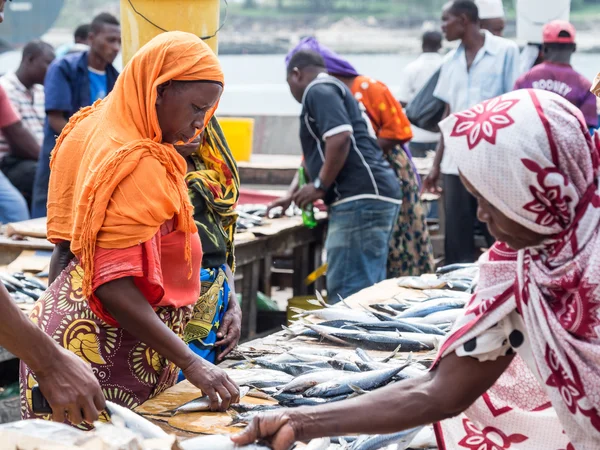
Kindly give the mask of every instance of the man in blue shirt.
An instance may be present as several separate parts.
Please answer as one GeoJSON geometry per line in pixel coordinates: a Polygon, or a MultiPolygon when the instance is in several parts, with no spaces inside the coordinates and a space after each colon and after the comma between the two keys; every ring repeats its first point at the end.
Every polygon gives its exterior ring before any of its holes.
{"type": "MultiPolygon", "coordinates": [[[[481,29],[477,6],[472,0],[457,0],[444,7],[442,18],[442,30],[449,41],[461,40],[460,46],[445,58],[434,96],[446,103],[446,117],[450,114],[466,110],[480,103],[511,91],[519,74],[519,48],[514,42],[493,35],[489,32],[481,29]]],[[[477,220],[477,201],[465,188],[459,177],[457,164],[449,155],[445,155],[442,141],[438,146],[433,168],[424,183],[424,188],[431,191],[436,191],[440,173],[443,175],[444,205],[446,211],[445,232],[445,263],[449,264],[473,261],[476,257],[474,233],[477,226],[482,232],[490,246],[494,240],[489,233],[486,226],[477,220]]]]}
{"type": "Polygon", "coordinates": [[[107,95],[112,89],[119,74],[112,65],[121,48],[120,24],[114,16],[103,12],[95,17],[91,24],[91,30],[89,36],[90,51],[71,54],[57,60],[49,67],[45,80],[45,107],[47,116],[44,127],[44,140],[34,183],[32,207],[32,218],[44,217],[46,213],[47,194],[50,171],[49,164],[51,152],[55,146],[56,138],[61,132],[71,116],[81,108],[88,106],[107,95]]]}

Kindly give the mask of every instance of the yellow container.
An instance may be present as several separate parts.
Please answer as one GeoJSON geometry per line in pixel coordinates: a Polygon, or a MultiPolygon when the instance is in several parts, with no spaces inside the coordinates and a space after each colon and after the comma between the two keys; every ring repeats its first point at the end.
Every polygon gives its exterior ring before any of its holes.
{"type": "MultiPolygon", "coordinates": [[[[220,24],[220,0],[121,0],[121,23],[123,64],[127,63],[136,52],[146,43],[159,34],[165,31],[183,31],[193,33],[201,37],[214,35],[220,24]]],[[[218,35],[204,41],[218,54],[218,35]]]]}
{"type": "Polygon", "coordinates": [[[239,162],[245,162],[250,161],[253,145],[253,139],[254,119],[250,118],[222,117],[219,117],[218,120],[234,157],[239,162]]]}
{"type": "Polygon", "coordinates": [[[311,295],[313,296],[299,296],[293,297],[288,300],[287,315],[288,326],[294,321],[293,317],[298,313],[293,311],[292,312],[291,308],[298,308],[307,311],[322,309],[322,307],[314,305],[308,302],[308,300],[315,300],[317,296],[311,295]]]}

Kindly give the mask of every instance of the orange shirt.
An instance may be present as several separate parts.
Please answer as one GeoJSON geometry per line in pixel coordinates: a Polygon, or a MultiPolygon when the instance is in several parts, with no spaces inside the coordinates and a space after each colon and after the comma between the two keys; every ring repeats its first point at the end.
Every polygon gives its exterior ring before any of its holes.
{"type": "MultiPolygon", "coordinates": [[[[153,307],[171,307],[178,308],[195,304],[200,294],[200,275],[202,256],[202,249],[198,233],[194,233],[191,237],[192,267],[192,276],[188,277],[187,263],[185,259],[185,233],[176,229],[175,220],[171,219],[162,225],[160,229],[152,239],[139,245],[123,249],[105,249],[97,246],[94,258],[94,273],[92,279],[92,287],[94,291],[103,284],[120,278],[131,277],[138,288],[153,307]]],[[[93,293],[88,299],[91,310],[111,326],[120,326],[93,293]]]]}
{"type": "Polygon", "coordinates": [[[351,90],[355,97],[365,108],[378,138],[403,141],[409,141],[413,136],[410,123],[404,112],[402,107],[385,84],[371,78],[364,76],[357,76],[354,81],[351,90]]]}

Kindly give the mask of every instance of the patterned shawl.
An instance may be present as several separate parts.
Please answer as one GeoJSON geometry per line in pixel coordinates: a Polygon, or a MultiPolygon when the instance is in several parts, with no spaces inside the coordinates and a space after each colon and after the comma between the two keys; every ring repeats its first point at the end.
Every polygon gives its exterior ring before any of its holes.
{"type": "Polygon", "coordinates": [[[205,129],[203,142],[194,158],[199,159],[202,169],[187,174],[186,179],[189,195],[195,212],[194,219],[200,235],[204,254],[210,254],[212,249],[220,247],[225,242],[226,247],[227,261],[231,269],[235,271],[234,244],[234,236],[236,227],[237,215],[235,210],[239,196],[240,181],[236,162],[230,150],[217,119],[213,117],[205,129]]]}
{"type": "Polygon", "coordinates": [[[461,172],[485,199],[511,219],[533,231],[549,236],[540,246],[516,252],[499,242],[481,259],[480,286],[440,352],[441,358],[484,333],[516,310],[524,322],[531,353],[518,356],[496,384],[462,415],[437,425],[438,443],[441,449],[512,450],[546,449],[553,450],[600,449],[600,289],[600,240],[598,229],[600,223],[599,158],[600,139],[591,139],[580,111],[555,93],[535,90],[519,90],[488,101],[450,117],[441,124],[447,151],[453,153],[461,172]]]}

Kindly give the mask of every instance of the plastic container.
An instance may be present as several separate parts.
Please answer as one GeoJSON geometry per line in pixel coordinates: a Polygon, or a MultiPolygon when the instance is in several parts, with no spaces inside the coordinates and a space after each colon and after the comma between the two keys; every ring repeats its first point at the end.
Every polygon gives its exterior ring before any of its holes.
{"type": "MultiPolygon", "coordinates": [[[[220,0],[136,0],[132,2],[128,0],[121,0],[121,26],[123,65],[127,63],[136,52],[146,43],[159,34],[165,31],[182,31],[189,32],[201,37],[214,35],[220,25],[220,0]]],[[[218,54],[218,40],[216,36],[204,41],[218,54]]]]}
{"type": "Polygon", "coordinates": [[[218,117],[219,123],[222,129],[228,144],[236,161],[246,162],[250,161],[253,148],[254,119],[250,118],[226,117],[218,117]]]}
{"type": "Polygon", "coordinates": [[[555,20],[562,20],[569,21],[570,13],[571,0],[517,0],[516,4],[517,22],[517,39],[524,43],[541,44],[543,40],[542,37],[542,31],[545,24],[555,20]]]}

